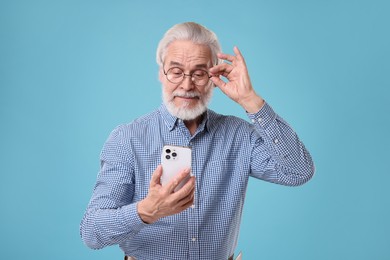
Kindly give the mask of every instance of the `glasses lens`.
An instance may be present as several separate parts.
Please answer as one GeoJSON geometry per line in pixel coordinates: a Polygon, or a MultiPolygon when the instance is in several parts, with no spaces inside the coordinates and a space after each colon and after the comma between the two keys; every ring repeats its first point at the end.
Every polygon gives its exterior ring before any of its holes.
{"type": "MultiPolygon", "coordinates": [[[[208,72],[204,70],[199,69],[194,71],[191,75],[191,79],[191,80],[195,85],[200,86],[205,86],[209,81],[209,77],[210,79],[208,72]]],[[[176,84],[181,83],[186,75],[184,72],[181,68],[173,67],[168,70],[166,74],[167,79],[171,82],[176,84]]],[[[190,76],[190,75],[188,75],[186,76],[190,76]]]]}
{"type": "Polygon", "coordinates": [[[182,70],[179,68],[172,68],[167,71],[167,79],[173,83],[179,83],[183,80],[184,74],[183,70],[182,70]]]}
{"type": "Polygon", "coordinates": [[[192,76],[194,84],[199,86],[203,86],[207,84],[209,80],[209,76],[207,72],[204,70],[197,70],[193,72],[192,76]]]}

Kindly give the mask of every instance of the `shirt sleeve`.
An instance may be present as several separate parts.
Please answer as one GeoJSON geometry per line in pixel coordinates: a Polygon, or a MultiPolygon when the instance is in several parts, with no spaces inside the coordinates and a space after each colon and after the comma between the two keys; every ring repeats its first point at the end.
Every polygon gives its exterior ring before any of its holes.
{"type": "Polygon", "coordinates": [[[101,153],[101,167],[93,193],[92,197],[80,225],[80,234],[85,244],[91,248],[95,249],[99,249],[109,245],[118,244],[122,241],[133,237],[143,228],[147,225],[140,218],[137,211],[137,204],[133,202],[134,186],[134,159],[129,147],[123,144],[123,132],[119,126],[111,134],[105,144],[101,153]]]}
{"type": "Polygon", "coordinates": [[[280,118],[266,102],[263,107],[256,113],[248,115],[252,123],[255,130],[252,134],[251,139],[252,144],[251,163],[251,176],[267,181],[284,185],[293,186],[301,185],[310,180],[314,173],[315,169],[311,156],[295,132],[281,117],[280,118]]]}

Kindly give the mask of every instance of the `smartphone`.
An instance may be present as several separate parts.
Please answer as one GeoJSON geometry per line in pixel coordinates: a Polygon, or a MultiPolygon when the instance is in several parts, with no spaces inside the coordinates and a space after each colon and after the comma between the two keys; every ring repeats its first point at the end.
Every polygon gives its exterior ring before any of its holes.
{"type": "MultiPolygon", "coordinates": [[[[161,161],[163,173],[162,172],[161,183],[164,186],[170,181],[181,171],[188,168],[191,168],[191,147],[186,147],[170,145],[164,145],[161,155],[161,161]]],[[[175,192],[185,185],[185,184],[190,178],[190,174],[175,188],[175,192]]]]}

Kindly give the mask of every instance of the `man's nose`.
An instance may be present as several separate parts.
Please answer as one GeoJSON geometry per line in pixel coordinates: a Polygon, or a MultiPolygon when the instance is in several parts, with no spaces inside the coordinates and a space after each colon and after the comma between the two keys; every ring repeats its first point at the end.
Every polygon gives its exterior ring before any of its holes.
{"type": "Polygon", "coordinates": [[[195,88],[195,85],[193,81],[193,77],[190,75],[185,75],[183,80],[181,84],[181,88],[185,89],[186,90],[191,90],[195,88]]]}

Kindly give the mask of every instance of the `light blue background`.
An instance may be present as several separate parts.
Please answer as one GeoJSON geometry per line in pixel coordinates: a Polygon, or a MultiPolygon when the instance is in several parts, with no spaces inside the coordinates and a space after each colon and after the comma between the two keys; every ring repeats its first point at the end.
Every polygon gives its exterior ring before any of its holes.
{"type": "MultiPolygon", "coordinates": [[[[250,181],[237,251],[243,250],[245,259],[390,259],[390,192],[389,151],[390,25],[388,1],[286,1],[123,1],[104,1],[2,0],[0,4],[0,155],[0,202],[0,259],[122,259],[122,252],[116,246],[94,251],[84,246],[79,236],[79,224],[91,194],[99,167],[99,153],[109,133],[115,126],[132,120],[156,108],[162,102],[155,61],[155,49],[164,32],[174,24],[186,21],[197,21],[217,32],[225,52],[231,53],[234,45],[239,46],[246,59],[254,87],[297,131],[314,158],[317,169],[315,177],[305,186],[294,188],[279,186],[255,180],[250,181]]],[[[217,90],[210,107],[218,112],[245,117],[243,110],[217,90]]]]}

